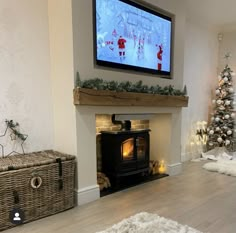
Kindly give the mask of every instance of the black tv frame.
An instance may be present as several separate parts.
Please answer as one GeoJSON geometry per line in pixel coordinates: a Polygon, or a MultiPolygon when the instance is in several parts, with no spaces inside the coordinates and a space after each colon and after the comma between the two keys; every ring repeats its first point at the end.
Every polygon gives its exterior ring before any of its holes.
{"type": "Polygon", "coordinates": [[[170,72],[164,71],[160,71],[158,70],[135,66],[100,60],[97,59],[97,33],[96,12],[96,0],[93,0],[93,27],[94,57],[94,64],[95,68],[109,68],[113,70],[120,71],[131,71],[131,72],[135,71],[135,73],[140,74],[147,74],[158,77],[168,79],[173,79],[173,58],[174,60],[173,52],[174,30],[175,18],[174,14],[168,12],[158,7],[148,3],[138,0],[132,1],[134,0],[118,0],[120,1],[133,6],[137,8],[141,9],[150,13],[168,20],[171,22],[171,33],[170,54],[170,72]]]}

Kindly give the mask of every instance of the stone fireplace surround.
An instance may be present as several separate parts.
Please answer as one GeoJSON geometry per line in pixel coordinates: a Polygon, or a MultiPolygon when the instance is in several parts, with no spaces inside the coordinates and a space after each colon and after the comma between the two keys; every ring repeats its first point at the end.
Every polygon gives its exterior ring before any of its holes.
{"type": "Polygon", "coordinates": [[[167,165],[167,173],[170,175],[174,175],[180,173],[182,168],[181,163],[181,107],[156,107],[134,106],[129,107],[123,106],[84,106],[78,105],[76,108],[76,123],[77,145],[77,152],[78,156],[77,161],[77,176],[76,189],[78,206],[100,198],[99,186],[97,184],[97,172],[96,141],[96,114],[149,114],[153,116],[149,120],[149,125],[151,130],[150,135],[150,158],[153,159],[159,160],[163,159],[167,165]]]}

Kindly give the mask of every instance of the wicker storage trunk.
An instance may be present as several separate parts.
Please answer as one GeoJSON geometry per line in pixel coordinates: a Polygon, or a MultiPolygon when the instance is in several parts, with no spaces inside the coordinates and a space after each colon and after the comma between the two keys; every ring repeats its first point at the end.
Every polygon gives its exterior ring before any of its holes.
{"type": "Polygon", "coordinates": [[[24,211],[24,223],[60,212],[73,207],[75,204],[74,193],[75,157],[57,152],[53,151],[43,151],[22,155],[16,155],[3,158],[0,158],[0,230],[15,226],[15,224],[11,223],[9,219],[10,211],[15,208],[19,208],[24,211]]]}

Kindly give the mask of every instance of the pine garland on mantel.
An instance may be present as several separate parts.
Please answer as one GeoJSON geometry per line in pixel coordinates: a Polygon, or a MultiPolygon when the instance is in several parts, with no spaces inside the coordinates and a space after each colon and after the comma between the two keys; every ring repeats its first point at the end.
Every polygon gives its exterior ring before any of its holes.
{"type": "Polygon", "coordinates": [[[135,83],[133,83],[129,81],[120,82],[114,81],[107,81],[100,78],[97,78],[85,80],[81,80],[78,72],[77,71],[76,80],[76,87],[92,89],[99,90],[107,90],[119,92],[128,92],[143,93],[156,94],[163,95],[182,96],[186,96],[187,94],[187,89],[185,85],[183,90],[173,89],[175,88],[171,85],[163,87],[162,87],[158,85],[154,86],[150,86],[143,84],[141,80],[135,83]]]}

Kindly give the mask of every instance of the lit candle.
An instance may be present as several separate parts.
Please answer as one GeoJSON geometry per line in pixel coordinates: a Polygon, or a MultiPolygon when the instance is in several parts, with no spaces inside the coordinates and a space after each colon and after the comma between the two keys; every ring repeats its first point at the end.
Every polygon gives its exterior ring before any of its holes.
{"type": "Polygon", "coordinates": [[[166,166],[164,162],[164,160],[161,160],[160,164],[159,165],[159,174],[164,174],[166,171],[166,166]]]}

